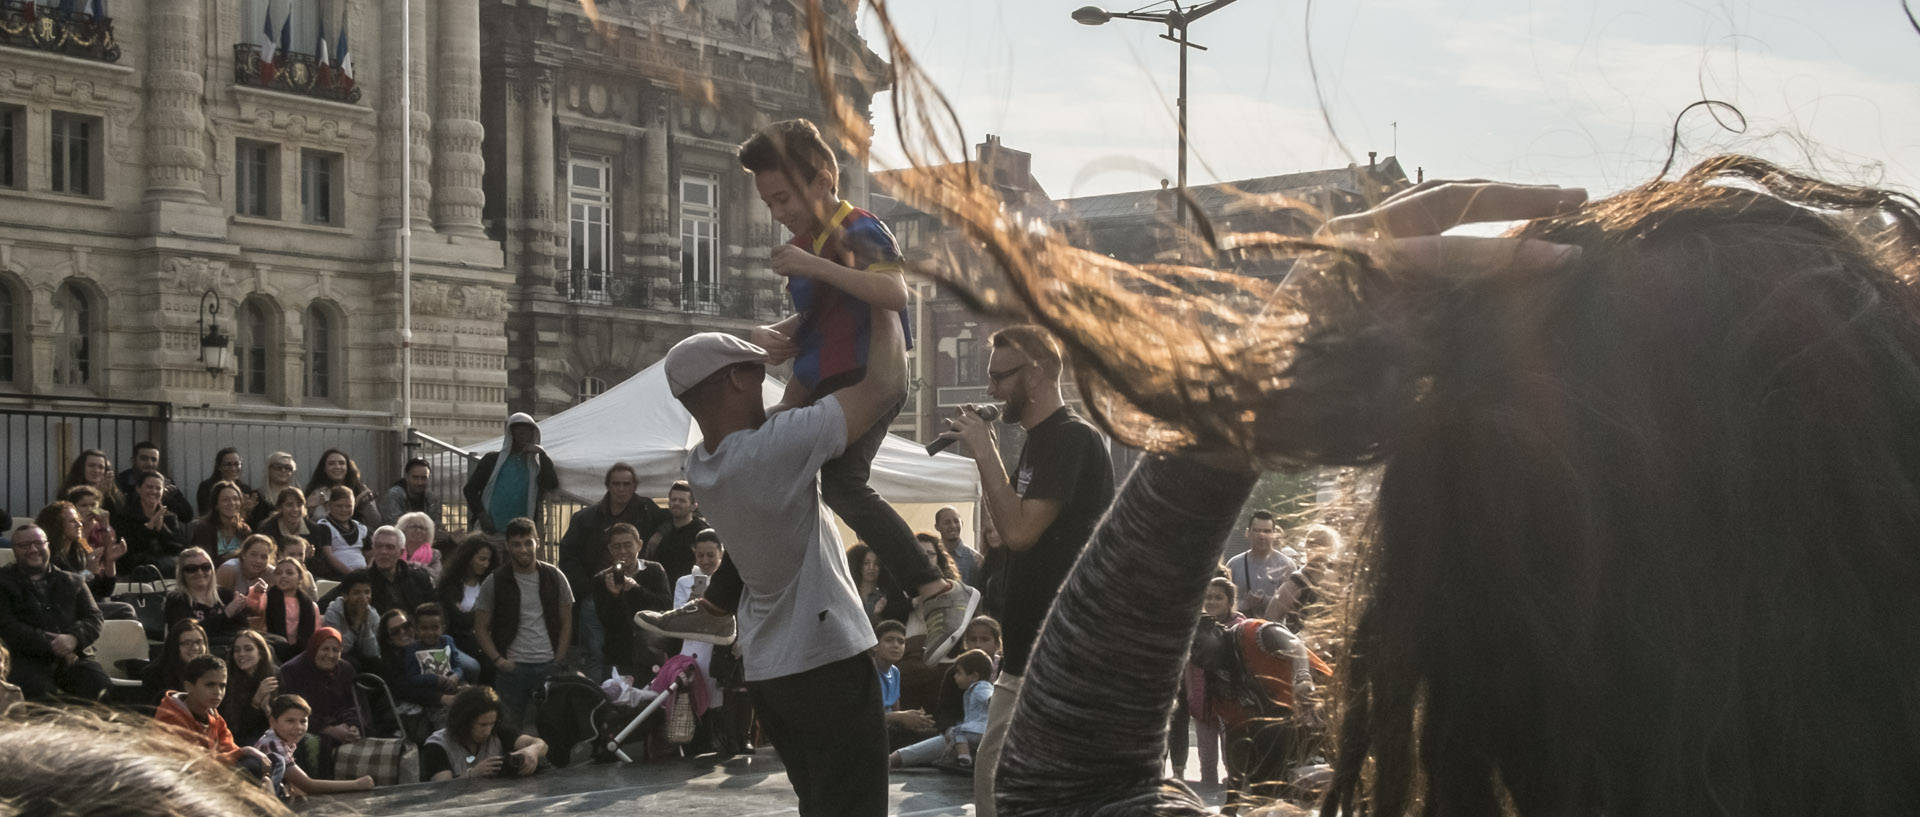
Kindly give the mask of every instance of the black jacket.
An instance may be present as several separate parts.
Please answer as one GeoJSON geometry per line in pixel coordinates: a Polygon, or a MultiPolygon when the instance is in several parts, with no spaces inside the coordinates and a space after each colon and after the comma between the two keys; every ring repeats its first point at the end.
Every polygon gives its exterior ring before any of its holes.
{"type": "MultiPolygon", "coordinates": [[[[611,565],[607,550],[608,529],[621,522],[634,525],[642,546],[668,513],[653,500],[636,494],[619,515],[612,514],[607,498],[572,514],[566,535],[559,542],[558,565],[574,588],[584,587],[588,579],[611,565]]],[[[576,590],[577,598],[584,595],[576,590]]]]}
{"type": "MultiPolygon", "coordinates": [[[[371,577],[372,597],[370,604],[377,616],[393,609],[401,609],[411,618],[419,604],[438,601],[434,586],[434,579],[427,569],[403,559],[396,564],[394,577],[390,579],[376,567],[370,565],[363,570],[371,577]]],[[[336,587],[319,600],[318,605],[323,611],[341,594],[341,587],[336,587]]]]}
{"type": "Polygon", "coordinates": [[[608,591],[604,576],[613,566],[588,578],[588,588],[605,635],[604,646],[605,664],[618,667],[630,673],[643,674],[657,657],[636,656],[636,639],[639,634],[633,618],[640,611],[665,611],[671,609],[674,593],[664,569],[659,563],[642,559],[638,573],[632,577],[638,586],[626,589],[618,594],[608,591]]]}
{"type": "MultiPolygon", "coordinates": [[[[161,502],[183,520],[196,518],[194,507],[179,486],[170,478],[163,475],[166,485],[161,502]]],[[[142,472],[129,467],[116,474],[116,484],[125,498],[123,505],[139,505],[139,498],[135,481],[142,472]]]]}
{"type": "Polygon", "coordinates": [[[91,593],[78,575],[51,568],[46,573],[46,595],[44,601],[33,591],[30,580],[21,564],[15,563],[0,568],[0,642],[4,642],[15,662],[51,663],[57,661],[48,632],[75,636],[81,655],[91,656],[92,645],[99,637],[104,622],[91,593]]]}
{"type": "Polygon", "coordinates": [[[163,575],[169,572],[168,561],[186,548],[188,540],[188,528],[182,517],[163,501],[162,506],[168,508],[161,531],[148,528],[139,498],[132,498],[109,518],[115,530],[127,543],[127,552],[118,563],[117,572],[131,573],[131,568],[143,565],[151,565],[161,569],[163,575]]]}

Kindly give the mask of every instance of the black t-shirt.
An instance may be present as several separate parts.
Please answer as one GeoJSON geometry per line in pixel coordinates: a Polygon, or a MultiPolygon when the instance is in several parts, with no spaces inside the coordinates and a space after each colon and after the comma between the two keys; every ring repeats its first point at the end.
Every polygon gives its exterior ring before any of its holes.
{"type": "Polygon", "coordinates": [[[690,573],[694,565],[693,547],[697,534],[712,526],[696,513],[686,525],[677,527],[670,516],[665,517],[656,530],[661,537],[659,545],[645,557],[659,563],[665,570],[670,583],[690,573]]]}
{"type": "MultiPolygon", "coordinates": [[[[451,771],[452,764],[445,748],[435,743],[427,743],[422,747],[420,755],[421,781],[431,781],[434,775],[443,771],[451,771]]],[[[495,734],[501,742],[503,757],[511,754],[521,734],[504,724],[495,727],[495,734]]]]}
{"type": "Polygon", "coordinates": [[[1002,671],[1022,675],[1041,625],[1060,587],[1116,493],[1111,464],[1104,437],[1091,425],[1064,406],[1030,430],[1019,463],[1012,476],[1013,488],[1024,499],[1058,500],[1062,505],[1058,516],[1040,535],[1033,547],[1023,552],[1011,552],[1004,574],[1005,592],[999,613],[1004,633],[1002,671]]]}

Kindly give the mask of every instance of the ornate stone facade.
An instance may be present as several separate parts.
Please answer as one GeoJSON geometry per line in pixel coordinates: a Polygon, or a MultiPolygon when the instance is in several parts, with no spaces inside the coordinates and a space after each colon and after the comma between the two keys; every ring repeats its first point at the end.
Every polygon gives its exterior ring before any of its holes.
{"type": "Polygon", "coordinates": [[[247,0],[171,0],[113,4],[116,62],[0,45],[0,112],[12,150],[0,188],[0,318],[10,359],[0,366],[0,403],[17,405],[114,399],[161,401],[221,416],[397,426],[402,345],[398,183],[402,138],[413,143],[414,425],[436,435],[465,440],[497,433],[506,400],[507,306],[515,275],[504,268],[501,246],[482,233],[479,0],[413,1],[413,19],[401,25],[399,0],[293,0],[292,9],[315,28],[321,9],[339,10],[352,41],[357,103],[238,82],[235,55],[247,54],[263,3],[247,0]],[[235,340],[235,363],[215,374],[201,360],[202,297],[211,290],[220,308],[214,320],[235,340]],[[413,33],[414,115],[400,123],[400,38],[413,33]],[[235,377],[236,365],[263,372],[259,378],[235,377]]]}
{"type": "MultiPolygon", "coordinates": [[[[509,324],[508,407],[542,416],[557,412],[657,361],[674,342],[695,331],[743,331],[787,314],[781,281],[768,270],[769,252],[788,235],[774,224],[733,154],[733,147],[766,122],[794,117],[826,121],[802,38],[803,0],[600,0],[595,21],[573,0],[482,0],[481,122],[485,125],[485,219],[489,234],[503,240],[507,267],[516,277],[509,324]]],[[[841,89],[863,114],[886,76],[885,66],[858,34],[848,2],[830,0],[827,24],[841,89]]],[[[841,195],[864,206],[869,185],[862,164],[842,155],[841,195]]]]}

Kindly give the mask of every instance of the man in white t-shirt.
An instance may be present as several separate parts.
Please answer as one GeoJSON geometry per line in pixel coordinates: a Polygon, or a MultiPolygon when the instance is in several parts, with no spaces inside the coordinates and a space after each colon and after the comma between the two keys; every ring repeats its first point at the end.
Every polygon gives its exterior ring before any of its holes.
{"type": "MultiPolygon", "coordinates": [[[[722,333],[703,333],[679,342],[665,357],[668,386],[697,421],[705,438],[688,456],[687,477],[706,515],[731,543],[720,573],[735,569],[744,587],[735,609],[747,685],[757,714],[784,763],[804,815],[885,815],[887,804],[887,748],[878,680],[866,652],[876,641],[850,576],[840,537],[820,498],[818,470],[893,408],[905,381],[904,348],[897,314],[874,309],[866,377],[813,404],[767,416],[762,400],[766,353],[758,346],[722,333]]],[[[639,614],[635,623],[655,632],[724,643],[732,637],[699,600],[669,614],[639,614]]]]}

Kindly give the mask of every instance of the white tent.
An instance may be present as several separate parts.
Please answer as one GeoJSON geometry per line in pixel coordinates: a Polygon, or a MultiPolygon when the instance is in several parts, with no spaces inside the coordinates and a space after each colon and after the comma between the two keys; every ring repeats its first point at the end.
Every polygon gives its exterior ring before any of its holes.
{"type": "MultiPolygon", "coordinates": [[[[602,497],[605,469],[616,462],[628,462],[638,471],[643,495],[664,496],[668,485],[682,477],[686,454],[702,437],[690,414],[670,395],[662,363],[657,363],[588,401],[539,422],[543,445],[559,472],[562,489],[589,502],[602,497]]],[[[921,444],[890,434],[875,458],[870,485],[892,504],[968,504],[977,500],[980,492],[977,470],[972,460],[947,452],[929,458],[921,444]]],[[[767,405],[778,401],[785,385],[768,377],[763,388],[767,405]]],[[[498,437],[467,447],[475,455],[500,450],[503,438],[498,437]]]]}

